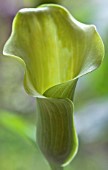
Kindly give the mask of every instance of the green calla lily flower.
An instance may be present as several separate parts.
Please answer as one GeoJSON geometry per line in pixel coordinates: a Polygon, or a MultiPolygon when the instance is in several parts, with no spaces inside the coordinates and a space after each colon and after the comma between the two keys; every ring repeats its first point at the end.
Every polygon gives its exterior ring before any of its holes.
{"type": "Polygon", "coordinates": [[[77,151],[78,145],[78,141],[73,118],[73,98],[76,85],[78,78],[96,69],[100,65],[103,58],[104,52],[104,47],[101,39],[99,35],[96,30],[95,26],[91,25],[86,25],[81,23],[74,19],[70,13],[64,8],[58,5],[51,4],[47,4],[35,8],[21,9],[17,14],[14,20],[13,24],[12,33],[9,39],[6,43],[3,51],[4,55],[14,57],[18,60],[24,64],[25,70],[24,85],[27,92],[32,96],[36,97],[37,115],[37,141],[42,152],[51,165],[52,169],[60,169],[71,161],[75,155],[77,151]]]}

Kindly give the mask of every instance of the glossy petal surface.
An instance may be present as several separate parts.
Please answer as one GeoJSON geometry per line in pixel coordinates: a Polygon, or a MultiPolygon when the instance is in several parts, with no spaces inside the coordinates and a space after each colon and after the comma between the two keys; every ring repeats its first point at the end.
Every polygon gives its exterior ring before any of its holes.
{"type": "Polygon", "coordinates": [[[27,70],[26,73],[27,80],[31,83],[25,83],[26,88],[30,94],[37,92],[42,94],[48,89],[55,85],[63,83],[76,77],[78,77],[97,68],[100,63],[103,56],[103,44],[94,26],[90,25],[86,25],[81,23],[77,21],[71,16],[67,10],[57,5],[45,5],[39,7],[35,9],[23,9],[19,11],[15,18],[13,25],[13,30],[10,38],[7,42],[4,49],[4,54],[6,55],[17,56],[23,59],[26,65],[27,70]]]}

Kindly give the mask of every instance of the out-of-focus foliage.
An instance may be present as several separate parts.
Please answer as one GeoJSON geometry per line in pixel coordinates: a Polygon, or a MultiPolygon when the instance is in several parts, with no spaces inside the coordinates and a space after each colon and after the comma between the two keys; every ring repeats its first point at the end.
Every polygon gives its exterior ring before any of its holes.
{"type": "Polygon", "coordinates": [[[62,0],[36,0],[38,1],[34,0],[33,0],[36,5],[44,4],[48,3],[61,4],[62,2],[62,0]]]}
{"type": "MultiPolygon", "coordinates": [[[[88,75],[80,80],[77,87],[77,92],[75,98],[75,106],[78,108],[75,110],[77,131],[79,135],[79,139],[80,149],[76,158],[75,158],[70,166],[65,169],[67,170],[76,169],[85,170],[108,170],[108,160],[107,162],[108,155],[108,125],[107,127],[108,121],[108,70],[107,72],[108,64],[108,49],[107,45],[108,39],[108,9],[107,11],[108,4],[108,0],[84,0],[78,1],[62,0],[62,2],[69,10],[75,18],[82,22],[91,24],[95,24],[101,35],[105,45],[105,52],[106,50],[105,58],[101,67],[97,71],[90,75],[88,75]]],[[[22,118],[35,127],[35,122],[36,118],[35,113],[35,101],[29,96],[24,92],[23,85],[22,86],[23,74],[24,71],[21,65],[17,63],[14,59],[7,58],[2,55],[2,49],[5,42],[10,34],[12,20],[16,13],[20,8],[27,7],[34,7],[38,5],[37,0],[0,0],[0,107],[2,110],[7,110],[11,112],[21,118],[22,118]]],[[[37,169],[40,170],[45,169],[49,170],[48,164],[44,160],[37,146],[21,137],[18,133],[7,128],[3,125],[0,125],[0,170],[33,170],[37,169]]],[[[5,116],[4,111],[0,115],[4,114],[4,118],[5,116]]]]}
{"type": "Polygon", "coordinates": [[[29,140],[30,141],[35,143],[36,139],[35,141],[35,132],[34,134],[35,129],[34,126],[29,123],[25,122],[22,118],[18,117],[14,112],[13,114],[8,112],[0,111],[0,125],[3,126],[9,130],[15,133],[20,135],[24,138],[29,140]]]}

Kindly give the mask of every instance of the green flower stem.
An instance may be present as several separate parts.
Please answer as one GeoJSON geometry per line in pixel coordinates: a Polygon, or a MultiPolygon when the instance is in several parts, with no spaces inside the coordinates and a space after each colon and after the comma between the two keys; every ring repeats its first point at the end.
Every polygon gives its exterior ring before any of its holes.
{"type": "Polygon", "coordinates": [[[50,164],[51,169],[54,170],[64,170],[64,168],[58,165],[54,164],[50,164]]]}
{"type": "Polygon", "coordinates": [[[36,102],[37,114],[37,142],[42,152],[45,156],[49,163],[61,166],[66,164],[72,160],[76,153],[77,152],[78,144],[76,132],[74,124],[73,111],[73,103],[68,99],[61,99],[37,98],[36,102]]]}

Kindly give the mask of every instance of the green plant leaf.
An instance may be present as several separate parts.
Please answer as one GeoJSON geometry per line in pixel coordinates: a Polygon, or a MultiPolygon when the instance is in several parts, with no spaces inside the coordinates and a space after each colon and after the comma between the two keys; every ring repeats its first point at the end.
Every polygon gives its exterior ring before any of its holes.
{"type": "Polygon", "coordinates": [[[104,47],[101,39],[99,35],[96,30],[95,26],[83,24],[74,19],[68,11],[62,7],[58,5],[51,4],[47,4],[38,7],[38,8],[23,9],[18,12],[14,20],[13,24],[12,33],[9,39],[5,45],[3,51],[4,55],[14,57],[24,64],[25,70],[24,85],[27,92],[35,97],[37,102],[37,113],[38,117],[37,122],[37,140],[41,150],[51,165],[55,165],[53,169],[61,169],[60,167],[67,164],[74,156],[76,152],[78,145],[73,119],[73,98],[76,85],[78,78],[92,71],[97,68],[100,64],[103,58],[104,52],[104,47]]]}

